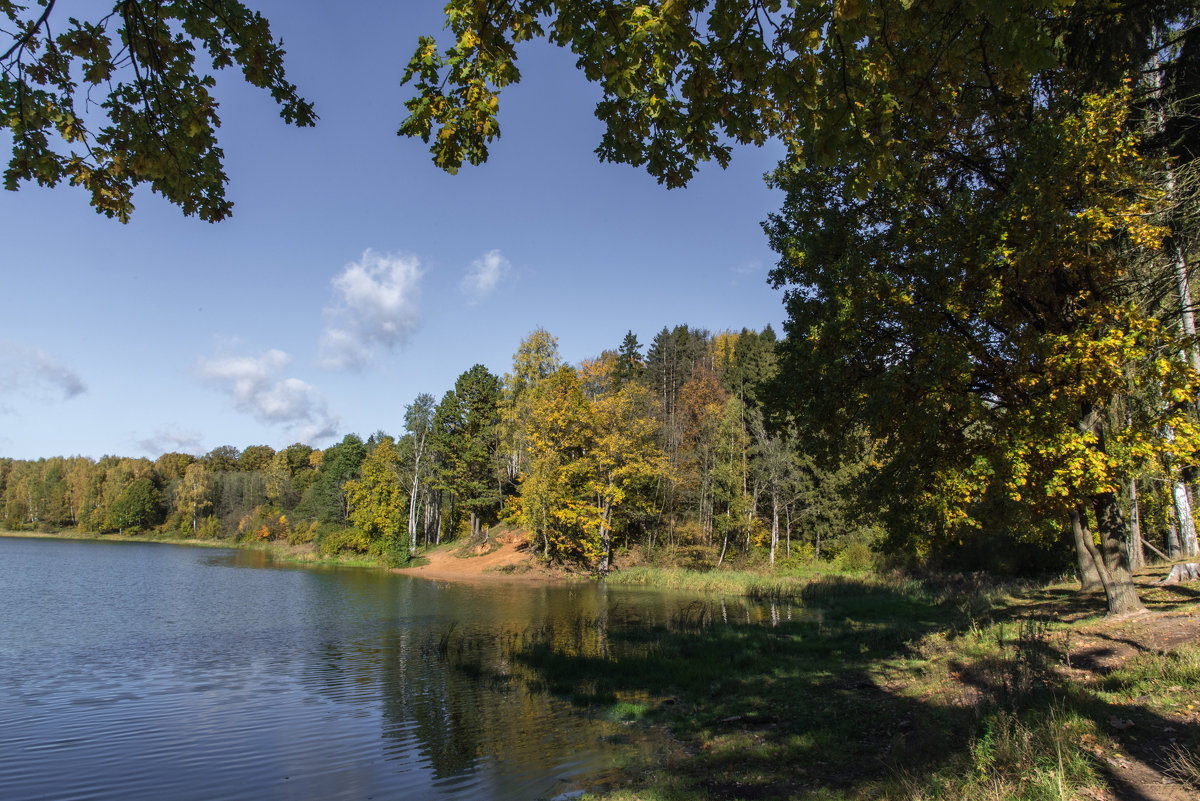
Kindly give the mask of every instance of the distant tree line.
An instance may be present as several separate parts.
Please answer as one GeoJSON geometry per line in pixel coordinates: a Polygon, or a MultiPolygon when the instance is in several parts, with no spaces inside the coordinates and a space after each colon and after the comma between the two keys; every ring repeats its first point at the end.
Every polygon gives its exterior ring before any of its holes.
{"type": "MultiPolygon", "coordinates": [[[[478,363],[462,373],[440,400],[422,392],[404,410],[402,432],[347,436],[323,451],[298,442],[277,452],[269,446],[219,447],[201,456],[167,452],[154,461],[113,456],[0,461],[3,525],[10,530],[149,531],[207,539],[311,544],[324,553],[356,553],[396,563],[424,547],[467,536],[483,541],[498,523],[522,530],[542,560],[583,563],[604,573],[631,547],[669,563],[700,567],[736,561],[769,563],[835,559],[856,568],[878,561],[1018,573],[1070,568],[1072,553],[1069,523],[999,491],[982,493],[971,511],[977,526],[950,528],[943,521],[915,519],[910,508],[923,502],[914,472],[912,494],[878,494],[878,482],[893,470],[884,442],[865,431],[847,430],[834,439],[821,429],[801,430],[776,413],[778,343],[772,328],[715,334],[681,325],[661,330],[645,350],[631,331],[617,347],[573,366],[562,363],[556,338],[540,328],[520,342],[509,373],[499,377],[478,363]]],[[[1146,474],[1138,504],[1140,525],[1152,547],[1177,553],[1181,547],[1170,481],[1146,474]]]]}

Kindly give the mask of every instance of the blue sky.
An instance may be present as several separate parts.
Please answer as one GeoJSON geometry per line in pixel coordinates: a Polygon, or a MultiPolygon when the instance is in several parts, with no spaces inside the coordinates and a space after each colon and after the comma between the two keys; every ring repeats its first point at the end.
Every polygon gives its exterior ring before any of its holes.
{"type": "Polygon", "coordinates": [[[201,453],[222,444],[284,446],[299,439],[324,447],[349,432],[401,431],[404,407],[421,391],[440,397],[475,362],[503,376],[521,339],[538,326],[557,336],[562,357],[573,363],[618,346],[629,329],[646,345],[662,327],[683,323],[715,331],[782,325],[782,297],[765,282],[774,259],[759,224],[781,201],[761,180],[779,157],[779,149],[738,150],[728,171],[708,164],[687,189],[667,191],[639,169],[597,162],[601,125],[592,115],[597,93],[576,70],[571,54],[534,42],[519,52],[523,81],[501,95],[501,139],[492,145],[490,163],[449,176],[433,167],[424,143],[395,136],[409,91],[398,82],[419,34],[441,32],[441,4],[255,2],[285,43],[289,76],[322,117],[315,129],[294,129],[281,122],[269,96],[219,72],[218,95],[234,218],[214,225],[190,217],[146,191],[138,191],[133,221],[126,226],[94,214],[81,190],[32,188],[0,193],[4,306],[0,321],[0,456],[27,458],[70,454],[156,456],[169,449],[201,453]]]}

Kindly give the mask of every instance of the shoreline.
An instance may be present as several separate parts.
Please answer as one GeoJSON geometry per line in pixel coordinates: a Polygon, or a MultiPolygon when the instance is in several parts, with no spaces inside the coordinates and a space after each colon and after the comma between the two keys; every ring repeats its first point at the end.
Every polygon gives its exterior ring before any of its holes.
{"type": "Polygon", "coordinates": [[[431,580],[478,583],[546,584],[551,583],[569,583],[584,580],[585,576],[581,574],[573,575],[564,571],[550,569],[538,563],[526,545],[525,536],[518,531],[496,531],[485,545],[474,545],[469,542],[450,542],[419,553],[417,558],[423,560],[423,564],[389,569],[394,574],[411,575],[431,580]]]}
{"type": "Polygon", "coordinates": [[[276,541],[253,541],[215,540],[147,534],[108,534],[72,531],[50,532],[0,530],[0,538],[85,541],[90,542],[126,542],[266,552],[280,562],[299,566],[322,567],[348,567],[379,570],[396,575],[405,575],[431,580],[470,583],[567,583],[584,580],[585,576],[564,574],[546,570],[525,554],[518,551],[516,537],[498,538],[496,545],[481,553],[464,555],[464,551],[473,550],[469,544],[451,542],[416,554],[412,560],[418,563],[403,567],[389,567],[380,560],[361,555],[322,555],[310,544],[295,545],[276,541]]]}
{"type": "MultiPolygon", "coordinates": [[[[1106,619],[1098,596],[1080,594],[1074,582],[1000,586],[947,577],[932,582],[896,574],[844,574],[828,570],[768,576],[738,570],[706,574],[630,565],[619,584],[774,599],[779,591],[822,608],[822,615],[747,627],[693,615],[672,626],[647,629],[622,659],[599,659],[534,641],[524,654],[547,690],[592,713],[666,732],[678,749],[591,785],[587,796],[623,801],[669,798],[702,801],[727,778],[732,761],[750,792],[733,789],[724,798],[750,799],[764,788],[774,797],[844,800],[904,796],[904,787],[928,790],[931,801],[976,797],[1001,787],[1007,797],[1104,797],[1122,785],[1143,789],[1146,801],[1185,801],[1193,797],[1171,755],[1200,743],[1200,652],[1194,638],[1200,619],[1200,591],[1188,585],[1156,586],[1145,571],[1137,581],[1149,614],[1106,619]],[[897,762],[865,765],[864,759],[884,753],[897,762]],[[836,715],[805,700],[820,695],[836,715]],[[770,761],[755,760],[770,748],[770,761]]],[[[584,574],[554,574],[537,567],[519,532],[507,532],[483,546],[452,542],[425,553],[425,565],[389,569],[376,563],[359,565],[436,581],[512,587],[583,581],[584,574]]],[[[158,543],[260,551],[301,566],[354,566],[333,556],[308,559],[287,543],[214,541],[150,536],[0,531],[0,537],[158,543]]]]}

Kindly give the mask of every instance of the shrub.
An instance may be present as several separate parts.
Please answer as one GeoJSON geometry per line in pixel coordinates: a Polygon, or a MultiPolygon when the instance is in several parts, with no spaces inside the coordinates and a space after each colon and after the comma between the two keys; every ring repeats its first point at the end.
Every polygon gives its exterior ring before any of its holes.
{"type": "Polygon", "coordinates": [[[869,545],[861,541],[852,541],[846,545],[836,557],[836,562],[841,568],[852,571],[860,571],[868,569],[873,563],[874,555],[869,545]]]}
{"type": "Polygon", "coordinates": [[[212,540],[225,538],[225,533],[218,519],[213,516],[209,516],[200,521],[196,531],[196,538],[201,539],[212,540]]]}
{"type": "Polygon", "coordinates": [[[400,567],[406,564],[411,560],[412,556],[404,539],[400,537],[390,538],[390,539],[383,543],[380,556],[385,566],[390,567],[400,567]]]}
{"type": "Polygon", "coordinates": [[[287,540],[290,532],[290,523],[285,515],[276,513],[267,506],[259,506],[242,517],[237,526],[238,539],[242,541],[258,540],[263,541],[287,540]]]}
{"type": "Polygon", "coordinates": [[[333,555],[344,552],[364,554],[370,553],[372,549],[372,542],[365,534],[355,529],[337,527],[331,524],[320,524],[317,542],[318,551],[324,555],[333,555]]]}
{"type": "Polygon", "coordinates": [[[293,545],[305,544],[315,542],[318,536],[319,525],[315,522],[301,522],[292,526],[287,536],[287,540],[288,544],[293,545]]]}

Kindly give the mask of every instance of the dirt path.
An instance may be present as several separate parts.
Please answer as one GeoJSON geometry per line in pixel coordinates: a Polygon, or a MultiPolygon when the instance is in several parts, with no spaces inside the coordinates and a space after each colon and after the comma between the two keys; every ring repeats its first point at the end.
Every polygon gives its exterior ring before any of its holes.
{"type": "Polygon", "coordinates": [[[432,551],[424,555],[428,563],[417,567],[396,569],[392,572],[432,579],[479,582],[535,582],[558,581],[569,578],[568,574],[547,569],[540,565],[526,543],[525,535],[520,532],[500,532],[492,535],[486,545],[450,546],[432,551]]]}
{"type": "MultiPolygon", "coordinates": [[[[1196,801],[1196,792],[1170,778],[1167,761],[1180,733],[1200,724],[1199,700],[1177,686],[1178,705],[1171,709],[1148,710],[1138,698],[1127,698],[1124,705],[1114,705],[1108,724],[1109,733],[1120,745],[1120,753],[1095,753],[1109,782],[1109,791],[1102,798],[1118,801],[1196,801]]],[[[1141,653],[1169,651],[1200,637],[1200,616],[1190,611],[1168,611],[1104,621],[1082,628],[1069,647],[1069,661],[1072,671],[1085,681],[1098,682],[1109,672],[1141,653]]]]}

